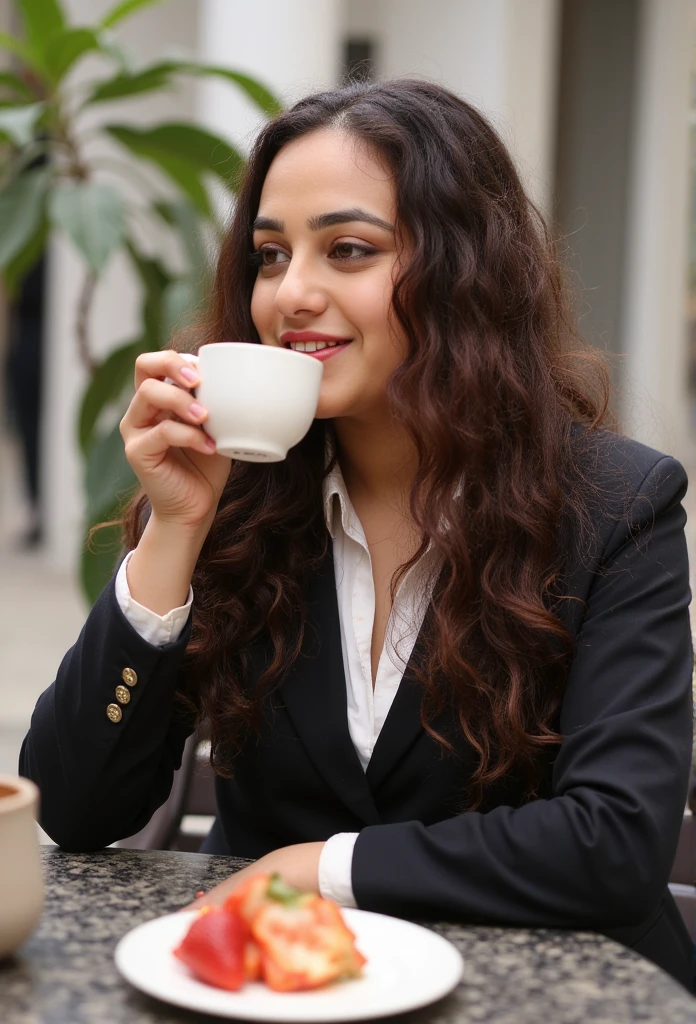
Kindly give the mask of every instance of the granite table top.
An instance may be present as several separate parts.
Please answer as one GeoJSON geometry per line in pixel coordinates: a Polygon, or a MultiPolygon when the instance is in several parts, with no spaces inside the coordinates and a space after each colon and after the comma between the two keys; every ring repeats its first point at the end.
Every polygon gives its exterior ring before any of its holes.
{"type": "MultiPolygon", "coordinates": [[[[0,1021],[7,1024],[210,1024],[219,1019],[178,1009],[140,993],[119,976],[112,955],[117,941],[135,925],[190,903],[198,889],[207,889],[247,863],[228,857],[173,852],[109,849],[93,854],[72,854],[46,847],[42,852],[47,886],[45,911],[36,932],[13,957],[0,964],[0,1021]]],[[[660,969],[631,951],[598,934],[549,930],[525,930],[444,924],[432,926],[460,949],[465,961],[463,980],[451,995],[429,1007],[388,1019],[409,1024],[581,1024],[625,1024],[695,1024],[696,1000],[660,969]]]]}

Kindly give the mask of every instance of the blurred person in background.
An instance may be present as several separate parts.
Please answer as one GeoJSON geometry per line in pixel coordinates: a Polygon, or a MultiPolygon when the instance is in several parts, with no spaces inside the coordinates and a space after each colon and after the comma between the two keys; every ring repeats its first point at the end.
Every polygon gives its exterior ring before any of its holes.
{"type": "Polygon", "coordinates": [[[121,425],[127,454],[143,488],[123,519],[128,553],[36,707],[19,768],[41,786],[43,828],[66,849],[93,851],[139,830],[167,797],[187,736],[205,719],[211,730],[219,815],[203,850],[258,859],[202,899],[218,903],[252,872],[279,871],[287,882],[364,909],[418,918],[520,926],[597,929],[630,946],[692,986],[692,944],[667,887],[686,796],[691,754],[691,652],[683,468],[674,459],[611,432],[607,367],[581,345],[552,242],[498,135],[476,109],[438,85],[406,80],[348,87],[307,97],[261,130],[220,259],[209,316],[192,343],[241,340],[299,349],[325,362],[318,411],[309,433],[280,464],[229,463],[203,430],[207,413],[195,400],[196,366],[173,349],[139,357],[135,395],[121,425]],[[125,683],[123,707],[111,703],[125,683]]]}
{"type": "Polygon", "coordinates": [[[24,547],[33,547],[41,541],[40,501],[39,490],[39,442],[42,377],[42,344],[45,262],[43,258],[28,272],[11,303],[8,324],[8,348],[5,366],[5,406],[8,417],[8,425],[19,441],[19,452],[29,510],[29,519],[26,530],[20,541],[24,547]]]}
{"type": "MultiPolygon", "coordinates": [[[[42,541],[40,489],[40,442],[43,356],[43,329],[45,305],[46,261],[43,253],[23,278],[9,304],[8,331],[8,347],[5,365],[5,402],[10,430],[18,438],[21,470],[24,480],[29,514],[27,527],[19,542],[26,548],[34,547],[42,541]]],[[[26,165],[25,172],[46,164],[45,156],[37,156],[26,165]]],[[[30,76],[25,75],[28,84],[32,83],[30,76]]]]}

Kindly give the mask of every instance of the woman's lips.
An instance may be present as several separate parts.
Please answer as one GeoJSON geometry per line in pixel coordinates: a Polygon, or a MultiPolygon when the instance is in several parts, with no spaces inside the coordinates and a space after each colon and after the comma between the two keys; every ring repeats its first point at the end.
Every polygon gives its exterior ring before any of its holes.
{"type": "Polygon", "coordinates": [[[313,352],[306,352],[300,353],[323,361],[345,350],[352,343],[349,341],[347,342],[313,352]]]}

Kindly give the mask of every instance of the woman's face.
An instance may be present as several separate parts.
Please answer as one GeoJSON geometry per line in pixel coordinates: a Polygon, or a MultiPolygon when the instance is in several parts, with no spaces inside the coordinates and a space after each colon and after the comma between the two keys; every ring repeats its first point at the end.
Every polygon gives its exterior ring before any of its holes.
{"type": "Polygon", "coordinates": [[[394,232],[395,200],[391,174],[371,151],[340,130],[319,130],[286,144],[275,157],[264,182],[253,238],[260,263],[251,301],[251,314],[262,344],[298,348],[322,343],[311,335],[324,335],[341,343],[305,357],[322,359],[324,368],[317,417],[370,419],[385,413],[387,380],[406,355],[406,343],[401,332],[389,325],[389,314],[397,261],[397,239],[394,232]]]}

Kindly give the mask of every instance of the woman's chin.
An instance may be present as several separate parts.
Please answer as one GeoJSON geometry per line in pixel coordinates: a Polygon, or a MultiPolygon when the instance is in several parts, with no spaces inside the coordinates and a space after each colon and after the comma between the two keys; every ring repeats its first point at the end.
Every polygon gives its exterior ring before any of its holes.
{"type": "Polygon", "coordinates": [[[338,396],[332,395],[324,395],[320,393],[320,395],[315,418],[323,420],[333,419],[347,414],[346,404],[345,400],[341,401],[338,396]]]}

